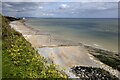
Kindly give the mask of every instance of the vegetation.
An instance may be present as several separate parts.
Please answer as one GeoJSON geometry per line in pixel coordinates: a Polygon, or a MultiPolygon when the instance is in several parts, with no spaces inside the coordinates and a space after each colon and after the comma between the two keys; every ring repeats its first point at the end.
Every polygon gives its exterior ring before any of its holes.
{"type": "Polygon", "coordinates": [[[120,56],[117,54],[112,52],[99,49],[93,48],[91,48],[87,46],[86,48],[88,49],[89,53],[96,57],[97,58],[102,62],[106,64],[107,65],[111,66],[111,67],[120,71],[120,56]]]}
{"type": "Polygon", "coordinates": [[[2,17],[0,15],[0,80],[2,77],[2,17]]]}
{"type": "Polygon", "coordinates": [[[100,54],[98,55],[94,55],[94,56],[104,63],[114,68],[115,69],[119,70],[120,72],[120,58],[116,58],[112,56],[104,55],[100,54]]]}
{"type": "Polygon", "coordinates": [[[30,43],[25,40],[21,33],[17,32],[9,26],[9,20],[8,20],[4,17],[2,17],[2,77],[3,79],[8,78],[44,78],[49,79],[49,78],[53,79],[58,78],[62,79],[62,78],[66,79],[68,77],[63,73],[61,72],[56,69],[56,65],[54,64],[48,64],[46,59],[38,54],[36,50],[33,48],[32,48],[30,43]]]}

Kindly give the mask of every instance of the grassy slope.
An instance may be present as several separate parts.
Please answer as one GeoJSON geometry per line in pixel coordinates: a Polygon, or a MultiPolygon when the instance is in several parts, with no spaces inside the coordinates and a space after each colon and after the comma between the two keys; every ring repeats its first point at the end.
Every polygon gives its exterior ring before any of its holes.
{"type": "Polygon", "coordinates": [[[1,37],[2,33],[2,17],[0,15],[0,80],[2,77],[2,35],[1,37]]]}
{"type": "Polygon", "coordinates": [[[53,63],[52,65],[48,64],[47,65],[47,60],[41,56],[36,52],[34,48],[32,48],[30,43],[26,41],[22,35],[14,30],[15,29],[10,28],[9,23],[9,21],[5,18],[3,16],[2,23],[2,61],[3,59],[2,64],[2,71],[3,69],[2,77],[5,78],[64,78],[68,77],[66,75],[61,73],[60,71],[56,70],[56,67],[53,63]]]}

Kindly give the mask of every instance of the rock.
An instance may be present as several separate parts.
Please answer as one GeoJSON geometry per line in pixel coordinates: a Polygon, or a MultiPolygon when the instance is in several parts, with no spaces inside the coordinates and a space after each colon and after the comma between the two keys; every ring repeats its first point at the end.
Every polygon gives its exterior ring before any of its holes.
{"type": "Polygon", "coordinates": [[[95,80],[93,79],[97,80],[95,79],[99,80],[97,79],[102,80],[120,80],[118,78],[112,75],[108,72],[102,69],[98,68],[87,67],[81,66],[75,66],[77,67],[73,67],[71,68],[73,73],[81,79],[86,79],[95,80]]]}

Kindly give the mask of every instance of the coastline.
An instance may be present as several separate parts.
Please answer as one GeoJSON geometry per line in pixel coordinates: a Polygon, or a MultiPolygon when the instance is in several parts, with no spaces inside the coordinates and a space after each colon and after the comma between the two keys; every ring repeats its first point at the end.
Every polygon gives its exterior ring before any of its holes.
{"type": "MultiPolygon", "coordinates": [[[[55,19],[53,20],[47,19],[29,19],[24,23],[31,27],[44,32],[49,32],[51,35],[61,39],[68,40],[72,41],[78,44],[79,43],[85,44],[91,46],[95,47],[100,49],[109,50],[113,52],[118,52],[118,41],[117,37],[118,37],[116,33],[117,33],[117,31],[115,32],[111,32],[114,30],[106,31],[112,28],[114,28],[116,31],[116,26],[115,28],[111,25],[115,23],[111,23],[110,25],[111,26],[107,28],[107,20],[105,20],[105,25],[104,22],[104,21],[99,20],[99,22],[96,22],[96,19],[90,19],[94,21],[90,21],[86,19],[85,20],[83,19],[76,20],[62,19],[63,20],[59,19],[55,19]],[[101,24],[102,25],[104,26],[100,26],[99,27],[100,22],[101,24]],[[61,21],[65,21],[68,23],[63,22],[61,21]],[[91,23],[96,23],[94,24],[91,23]],[[89,24],[90,23],[92,24],[89,24]],[[92,27],[93,26],[95,27],[92,27]]],[[[113,26],[115,26],[114,24],[113,26]]]]}
{"type": "Polygon", "coordinates": [[[64,39],[60,39],[62,38],[58,35],[51,35],[53,34],[45,31],[38,30],[34,28],[30,27],[31,26],[25,23],[26,21],[24,19],[22,23],[27,27],[36,32],[35,34],[37,35],[41,34],[40,35],[44,34],[42,35],[49,35],[53,37],[54,36],[53,40],[54,39],[57,39],[58,41],[62,40],[61,41],[63,40],[63,42],[66,41],[67,42],[71,42],[68,44],[64,45],[65,43],[62,45],[59,46],[67,46],[72,45],[70,46],[74,45],[77,46],[82,45],[86,47],[88,47],[98,50],[104,51],[108,53],[115,54],[120,54],[118,51],[115,51],[107,49],[101,47],[97,47],[100,45],[95,44],[91,45],[80,42],[75,42],[70,40],[64,39]],[[71,43],[73,44],[70,44],[71,43]],[[93,45],[94,45],[94,46],[93,47],[93,45]]]}
{"type": "MultiPolygon", "coordinates": [[[[68,44],[64,43],[61,45],[58,44],[58,46],[73,46],[74,45],[74,46],[78,46],[81,45],[84,46],[86,48],[87,47],[88,50],[88,46],[90,49],[99,50],[99,51],[104,51],[105,53],[108,53],[112,55],[112,54],[120,54],[118,51],[113,51],[113,50],[105,49],[105,48],[103,48],[102,47],[100,48],[100,47],[97,47],[97,44],[89,45],[89,44],[86,44],[81,42],[74,42],[75,41],[67,40],[67,39],[61,39],[61,37],[59,37],[59,35],[52,35],[53,34],[45,31],[42,32],[42,31],[36,29],[31,27],[25,23],[27,21],[23,20],[22,24],[23,23],[23,25],[24,25],[37,33],[34,34],[39,35],[39,34],[42,35],[43,34],[43,35],[49,35],[53,37],[54,36],[54,38],[51,39],[56,39],[56,41],[60,41],[61,40],[62,42],[66,41],[66,42],[69,42],[68,44]],[[93,45],[96,45],[96,46],[93,46],[93,45]],[[55,36],[57,36],[56,38],[55,36]],[[72,43],[71,45],[70,43],[72,43]],[[58,37],[59,37],[59,38],[58,37]],[[63,41],[62,41],[63,40],[63,41]]],[[[45,47],[45,46],[44,46],[45,47]]]]}
{"type": "MultiPolygon", "coordinates": [[[[26,25],[24,22],[21,22],[19,21],[18,22],[16,21],[16,22],[14,21],[14,22],[12,22],[12,24],[10,24],[12,28],[14,28],[17,31],[21,33],[22,33],[23,36],[25,37],[26,40],[28,40],[32,44],[32,46],[38,49],[39,48],[40,50],[43,50],[43,51],[46,50],[46,55],[43,53],[42,55],[44,55],[45,58],[47,54],[49,54],[50,56],[47,57],[50,57],[52,59],[53,57],[55,58],[55,57],[58,58],[58,55],[56,55],[53,53],[53,54],[50,54],[48,53],[48,50],[53,49],[50,52],[52,52],[56,50],[57,47],[57,50],[61,51],[60,50],[64,52],[64,54],[61,54],[59,56],[63,57],[62,59],[67,60],[68,58],[67,58],[68,56],[65,55],[65,53],[68,53],[69,52],[70,53],[70,51],[69,50],[73,50],[75,52],[76,50],[82,49],[80,51],[76,52],[78,54],[75,56],[75,59],[76,57],[79,58],[80,56],[79,55],[81,55],[83,58],[80,58],[81,59],[85,60],[86,59],[88,60],[86,62],[83,61],[83,62],[81,62],[84,66],[91,66],[94,65],[94,67],[99,67],[99,66],[101,63],[97,63],[97,65],[93,63],[95,63],[94,60],[92,60],[93,59],[95,58],[93,56],[91,56],[91,54],[88,53],[86,50],[85,47],[88,47],[88,45],[85,45],[83,43],[80,43],[80,44],[75,44],[75,45],[69,43],[71,43],[71,41],[69,42],[66,41],[64,42],[64,41],[63,42],[62,41],[60,42],[59,43],[57,42],[58,40],[54,40],[53,38],[51,38],[51,34],[48,33],[44,33],[36,30],[26,25]],[[90,60],[92,64],[89,64],[90,62],[87,62],[88,61],[90,60]],[[83,52],[82,53],[80,52],[81,51],[83,50],[83,52]],[[63,55],[67,57],[60,56],[63,55]],[[37,41],[37,39],[40,41],[36,42],[37,41]],[[64,51],[67,49],[67,52],[64,51]],[[19,26],[19,28],[15,26],[19,26]],[[38,39],[38,38],[42,38],[42,39],[38,39]],[[32,41],[32,39],[35,39],[32,41]],[[85,53],[85,55],[82,54],[85,53]],[[86,65],[86,64],[89,64],[89,65],[86,65]],[[84,56],[86,55],[87,57],[84,56]],[[79,57],[77,57],[78,55],[79,57]],[[84,57],[85,59],[83,59],[84,57]],[[91,60],[90,58],[92,58],[91,60]],[[56,42],[53,42],[56,41],[56,42]],[[50,49],[49,49],[50,46],[50,49]],[[82,63],[85,63],[85,64],[82,63]],[[40,42],[42,42],[40,43],[40,42]],[[43,49],[45,49],[43,50],[43,49]],[[55,55],[53,56],[53,55],[55,55]],[[15,23],[14,22],[15,22],[15,23]],[[54,50],[55,49],[55,50],[54,50]],[[85,51],[85,52],[84,51],[85,51]],[[91,57],[90,56],[91,56],[91,57]],[[88,59],[87,58],[88,58],[88,59]]],[[[110,52],[113,55],[115,52],[111,52],[106,50],[98,49],[99,50],[105,51],[106,53],[109,53],[110,52]]],[[[77,63],[76,62],[70,63],[72,66],[69,66],[71,67],[76,64],[76,65],[80,65],[77,63]]],[[[112,74],[116,75],[118,77],[117,74],[119,74],[120,73],[113,69],[113,71],[115,71],[116,73],[113,73],[111,72],[112,74]]],[[[56,59],[53,59],[53,61],[54,63],[58,63],[58,66],[60,63],[59,61],[57,62],[57,61],[55,61],[56,59]]],[[[96,49],[97,50],[97,48],[94,48],[95,47],[89,46],[89,48],[91,50],[91,47],[92,49],[96,49]]],[[[68,64],[66,68],[68,68],[68,64]]],[[[38,50],[41,53],[41,51],[38,50]]],[[[74,54],[71,53],[72,55],[74,54]]],[[[59,54],[60,52],[58,52],[59,54]]],[[[71,56],[69,56],[70,58],[71,56]]],[[[63,64],[62,62],[61,64],[63,64]]],[[[65,62],[64,64],[66,64],[65,62]]],[[[66,65],[64,65],[65,67],[66,65]]],[[[110,68],[111,70],[112,68],[110,68]]],[[[109,67],[106,67],[109,68],[109,67]]],[[[69,74],[69,71],[68,74],[69,74]]],[[[71,55],[69,54],[69,55],[71,55]]],[[[66,70],[66,71],[68,71],[66,70]]],[[[71,58],[72,59],[72,58],[71,58]]],[[[76,60],[77,61],[77,60],[76,60]]],[[[66,62],[67,62],[67,61],[66,62]]],[[[61,67],[62,68],[62,67],[61,67]]],[[[73,76],[73,75],[72,76],[73,76]]]]}

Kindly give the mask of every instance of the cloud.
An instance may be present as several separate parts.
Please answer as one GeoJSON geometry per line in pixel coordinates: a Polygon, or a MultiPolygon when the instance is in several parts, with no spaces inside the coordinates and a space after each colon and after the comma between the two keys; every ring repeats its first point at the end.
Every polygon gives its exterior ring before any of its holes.
{"type": "Polygon", "coordinates": [[[5,3],[4,5],[7,7],[12,7],[12,5],[5,3]]]}
{"type": "Polygon", "coordinates": [[[25,11],[36,10],[38,7],[38,3],[26,2],[19,2],[21,3],[17,2],[3,2],[2,6],[3,12],[4,10],[8,12],[9,12],[13,11],[11,12],[20,12],[25,11]]]}
{"type": "Polygon", "coordinates": [[[75,3],[71,2],[70,3],[64,2],[49,2],[51,3],[47,2],[3,2],[3,14],[8,15],[22,16],[31,17],[29,16],[34,17],[73,17],[71,18],[76,17],[78,18],[83,17],[94,17],[92,18],[99,17],[116,17],[117,15],[118,3],[116,2],[73,2],[75,3]]]}
{"type": "Polygon", "coordinates": [[[2,0],[2,2],[119,2],[119,0],[2,0]]]}
{"type": "Polygon", "coordinates": [[[37,7],[40,9],[43,9],[43,7],[41,6],[37,7]]]}
{"type": "Polygon", "coordinates": [[[68,8],[70,7],[66,4],[61,4],[59,8],[59,9],[63,9],[68,8]]]}
{"type": "Polygon", "coordinates": [[[53,16],[55,14],[51,13],[44,13],[41,15],[48,16],[53,16]]]}

